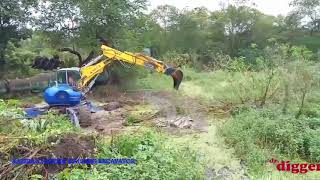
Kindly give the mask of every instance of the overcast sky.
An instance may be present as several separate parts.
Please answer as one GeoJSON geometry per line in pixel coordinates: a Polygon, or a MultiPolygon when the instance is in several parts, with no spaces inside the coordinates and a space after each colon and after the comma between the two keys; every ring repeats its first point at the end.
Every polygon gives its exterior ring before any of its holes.
{"type": "MultiPolygon", "coordinates": [[[[150,5],[151,4],[150,8],[153,9],[160,5],[168,4],[171,5],[175,6],[180,9],[186,8],[186,7],[190,9],[191,8],[203,6],[209,9],[210,10],[215,10],[220,9],[221,5],[220,7],[221,2],[228,4],[228,0],[149,0],[150,5]]],[[[256,8],[263,12],[267,14],[274,15],[276,15],[275,16],[280,14],[285,15],[290,11],[289,2],[292,0],[252,0],[257,6],[256,8]]]]}

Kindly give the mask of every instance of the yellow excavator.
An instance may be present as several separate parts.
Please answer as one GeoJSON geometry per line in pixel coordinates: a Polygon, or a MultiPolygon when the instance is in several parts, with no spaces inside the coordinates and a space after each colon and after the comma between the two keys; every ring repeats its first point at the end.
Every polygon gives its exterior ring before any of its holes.
{"type": "Polygon", "coordinates": [[[83,66],[80,70],[80,74],[81,78],[79,82],[78,87],[82,92],[87,93],[91,88],[95,82],[96,78],[101,74],[106,71],[106,70],[113,62],[118,61],[139,66],[145,67],[170,76],[173,78],[174,83],[174,87],[177,91],[183,78],[183,74],[181,70],[179,70],[169,67],[162,62],[144,54],[140,53],[122,52],[106,45],[102,45],[101,48],[103,54],[94,59],[83,66]]]}
{"type": "Polygon", "coordinates": [[[102,53],[101,55],[88,61],[79,68],[69,68],[61,69],[57,71],[57,79],[55,82],[55,84],[45,90],[44,95],[45,100],[49,106],[75,106],[80,104],[83,100],[85,96],[91,89],[99,76],[108,70],[109,66],[116,62],[125,63],[133,65],[140,66],[151,69],[160,73],[171,76],[173,79],[175,89],[178,90],[180,84],[183,78],[183,74],[182,71],[168,66],[161,61],[155,59],[149,56],[139,53],[123,52],[113,48],[105,43],[101,46],[102,53]]]}

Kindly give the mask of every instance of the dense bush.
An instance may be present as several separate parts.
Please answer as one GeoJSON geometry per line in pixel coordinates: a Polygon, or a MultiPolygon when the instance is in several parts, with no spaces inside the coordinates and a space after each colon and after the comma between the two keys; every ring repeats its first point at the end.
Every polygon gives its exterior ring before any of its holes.
{"type": "Polygon", "coordinates": [[[248,160],[252,168],[257,168],[256,165],[260,167],[265,165],[267,160],[274,158],[284,159],[283,157],[290,159],[300,158],[310,162],[316,162],[320,159],[320,154],[319,150],[320,146],[320,141],[319,137],[320,133],[320,117],[308,117],[304,116],[298,119],[295,118],[294,114],[283,114],[280,109],[275,107],[273,108],[267,108],[259,110],[250,108],[245,108],[235,114],[232,120],[228,121],[222,131],[222,133],[227,139],[227,143],[234,147],[240,156],[248,160]]]}
{"type": "Polygon", "coordinates": [[[22,105],[22,102],[18,100],[12,100],[4,101],[0,99],[0,134],[4,134],[5,136],[26,137],[30,138],[30,141],[34,141],[35,143],[40,144],[46,142],[47,137],[54,135],[56,136],[63,133],[74,131],[74,128],[68,118],[64,116],[55,115],[49,112],[46,116],[40,119],[33,119],[29,120],[23,118],[25,113],[22,108],[18,107],[22,105]]]}

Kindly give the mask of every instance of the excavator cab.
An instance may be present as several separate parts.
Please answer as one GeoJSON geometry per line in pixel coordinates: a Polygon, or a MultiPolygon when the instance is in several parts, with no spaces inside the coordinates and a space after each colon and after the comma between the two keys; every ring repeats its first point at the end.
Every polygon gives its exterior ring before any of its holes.
{"type": "MultiPolygon", "coordinates": [[[[51,106],[74,106],[80,104],[82,97],[83,97],[82,92],[77,89],[77,85],[81,78],[80,73],[80,68],[76,67],[71,67],[73,68],[67,68],[59,69],[56,73],[56,77],[55,81],[50,83],[49,87],[45,90],[44,95],[45,101],[51,106]]],[[[101,73],[97,79],[97,83],[103,84],[107,82],[108,78],[108,73],[103,73],[102,75],[101,73]]]]}
{"type": "Polygon", "coordinates": [[[58,85],[59,84],[67,84],[71,86],[74,86],[72,85],[81,79],[81,77],[79,71],[81,69],[77,68],[66,68],[58,70],[56,76],[58,85]]]}
{"type": "Polygon", "coordinates": [[[81,78],[80,73],[80,69],[76,67],[72,68],[67,68],[59,69],[56,73],[56,81],[50,84],[50,86],[45,90],[44,94],[44,98],[47,103],[51,106],[73,106],[78,105],[81,101],[82,97],[82,93],[74,89],[77,83],[80,79],[81,78]]]}

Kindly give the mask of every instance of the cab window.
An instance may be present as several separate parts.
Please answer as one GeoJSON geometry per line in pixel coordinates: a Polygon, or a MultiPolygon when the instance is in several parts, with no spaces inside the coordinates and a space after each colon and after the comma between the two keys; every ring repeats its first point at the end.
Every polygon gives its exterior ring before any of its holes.
{"type": "Polygon", "coordinates": [[[68,76],[72,76],[70,77],[76,82],[80,80],[81,78],[80,73],[77,71],[68,71],[68,76]]]}
{"type": "Polygon", "coordinates": [[[57,74],[57,80],[58,84],[67,84],[67,82],[66,71],[64,70],[60,70],[62,71],[58,71],[57,74]]]}

